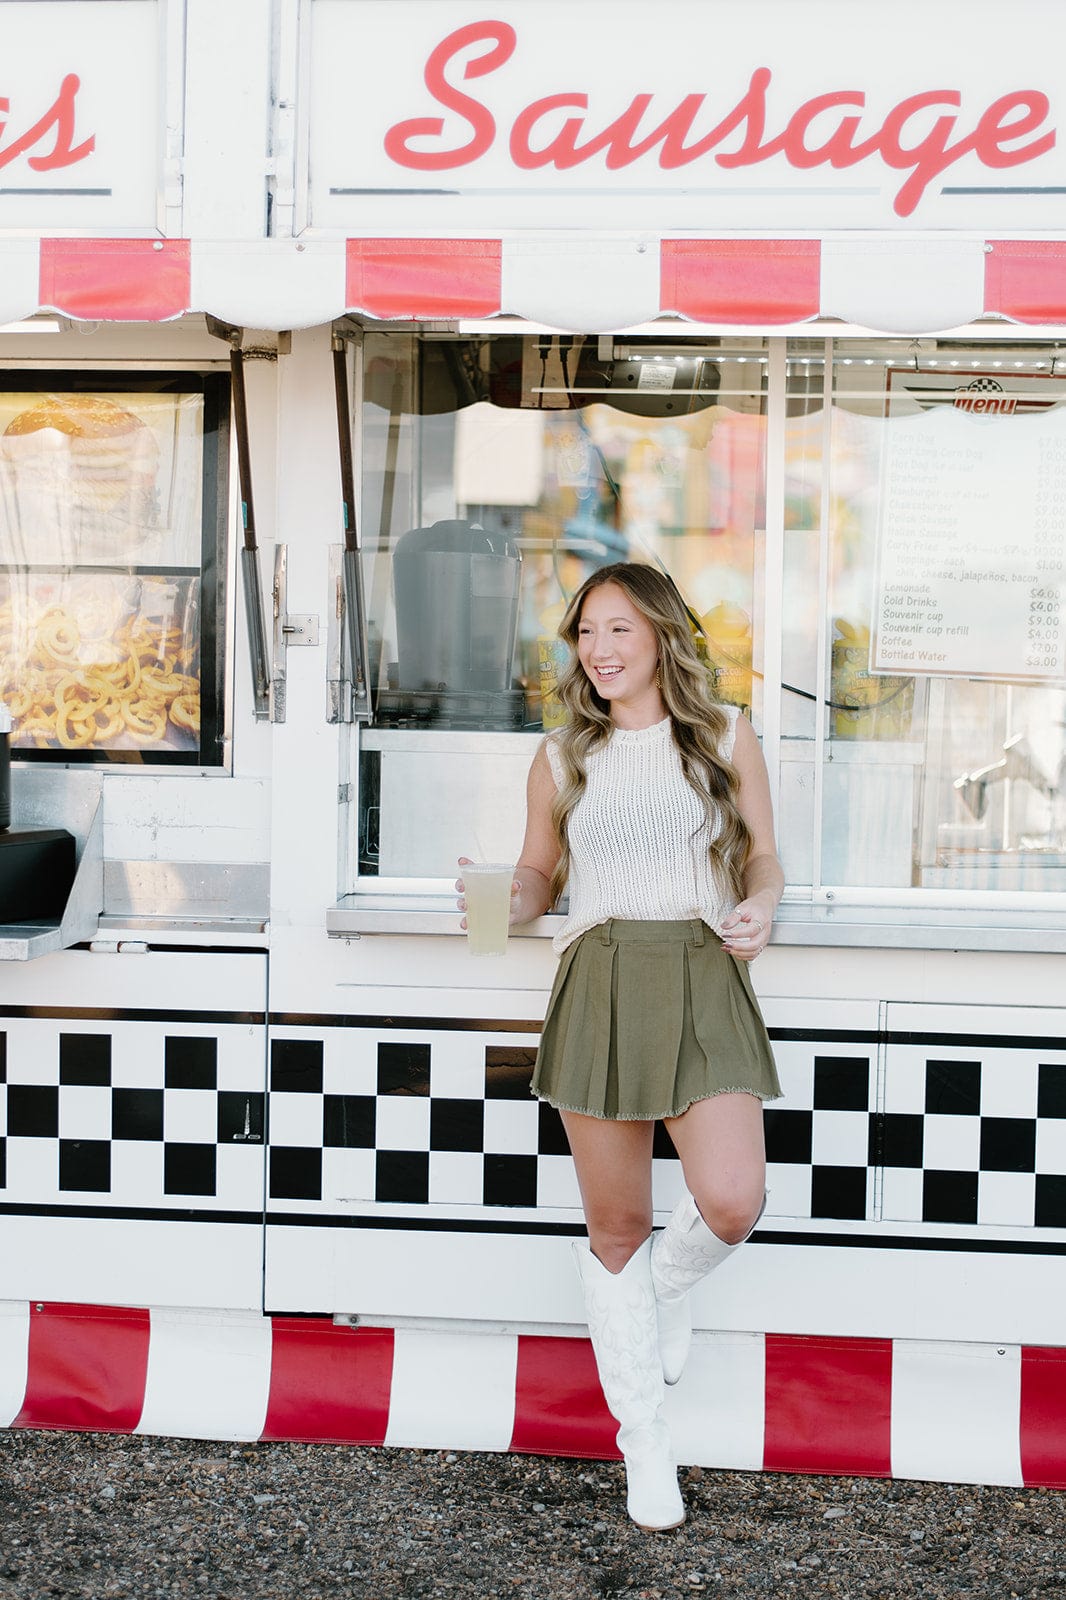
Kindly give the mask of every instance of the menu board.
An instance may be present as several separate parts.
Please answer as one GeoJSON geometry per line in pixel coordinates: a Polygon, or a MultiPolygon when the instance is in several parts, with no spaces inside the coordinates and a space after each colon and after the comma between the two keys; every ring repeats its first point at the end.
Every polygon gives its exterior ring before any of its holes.
{"type": "Polygon", "coordinates": [[[871,668],[877,674],[926,674],[1035,680],[1066,679],[1066,410],[1055,407],[1037,415],[977,414],[949,405],[935,410],[886,420],[881,472],[879,542],[871,668]]]}

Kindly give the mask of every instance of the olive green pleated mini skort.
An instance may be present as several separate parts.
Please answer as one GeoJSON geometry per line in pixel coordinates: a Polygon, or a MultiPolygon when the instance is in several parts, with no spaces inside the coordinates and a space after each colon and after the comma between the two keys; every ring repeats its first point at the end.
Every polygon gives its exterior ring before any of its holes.
{"type": "Polygon", "coordinates": [[[729,954],[716,934],[699,920],[675,922],[611,920],[588,931],[563,952],[550,998],[531,1086],[533,1093],[558,1108],[613,1120],[656,1120],[679,1115],[696,1101],[729,1092],[746,1092],[765,1100],[779,1097],[781,1090],[771,1048],[746,965],[729,954]]]}

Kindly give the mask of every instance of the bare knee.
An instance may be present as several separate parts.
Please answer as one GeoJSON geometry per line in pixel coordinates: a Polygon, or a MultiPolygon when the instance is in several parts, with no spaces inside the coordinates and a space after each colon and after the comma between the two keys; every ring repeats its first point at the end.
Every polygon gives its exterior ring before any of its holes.
{"type": "Polygon", "coordinates": [[[746,1186],[735,1188],[710,1188],[694,1194],[694,1199],[707,1226],[724,1244],[737,1244],[747,1238],[758,1219],[763,1202],[763,1190],[760,1186],[756,1192],[746,1186]]]}
{"type": "Polygon", "coordinates": [[[607,1270],[612,1273],[620,1272],[650,1234],[652,1221],[650,1214],[641,1211],[617,1212],[607,1215],[586,1217],[590,1243],[593,1252],[607,1270]]]}

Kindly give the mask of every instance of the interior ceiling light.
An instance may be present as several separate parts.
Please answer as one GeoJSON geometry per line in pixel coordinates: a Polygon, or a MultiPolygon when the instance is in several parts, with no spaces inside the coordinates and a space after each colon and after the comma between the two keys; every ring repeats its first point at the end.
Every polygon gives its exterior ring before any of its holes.
{"type": "Polygon", "coordinates": [[[53,318],[40,318],[8,323],[0,324],[0,334],[32,335],[41,334],[57,334],[61,332],[61,326],[59,321],[53,318]]]}

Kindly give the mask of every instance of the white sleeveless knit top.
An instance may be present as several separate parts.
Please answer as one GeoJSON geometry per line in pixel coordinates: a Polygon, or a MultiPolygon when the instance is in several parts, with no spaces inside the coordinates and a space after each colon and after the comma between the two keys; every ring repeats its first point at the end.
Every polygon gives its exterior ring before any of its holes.
{"type": "MultiPolygon", "coordinates": [[[[713,878],[708,850],[720,824],[708,820],[701,800],[685,779],[669,718],[643,730],[614,729],[606,744],[588,756],[586,788],[570,816],[568,833],[570,847],[569,912],[553,946],[560,954],[584,932],[612,918],[631,920],[702,920],[716,932],[733,907],[713,878]]],[[[729,721],[718,750],[726,760],[732,757],[738,710],[724,705],[729,721]]],[[[549,765],[558,788],[563,784],[563,769],[555,735],[545,737],[549,765]]]]}

